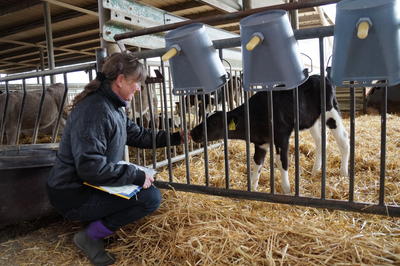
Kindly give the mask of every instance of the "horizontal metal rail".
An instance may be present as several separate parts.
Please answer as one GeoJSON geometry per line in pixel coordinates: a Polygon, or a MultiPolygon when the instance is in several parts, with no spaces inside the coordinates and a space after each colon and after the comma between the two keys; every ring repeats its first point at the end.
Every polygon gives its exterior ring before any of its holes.
{"type": "Polygon", "coordinates": [[[79,71],[94,69],[96,65],[95,63],[85,63],[87,64],[75,65],[76,66],[63,67],[51,70],[48,70],[36,72],[27,73],[12,75],[5,77],[0,78],[0,82],[11,81],[23,79],[42,77],[44,76],[60,74],[79,71]]]}
{"type": "Polygon", "coordinates": [[[285,195],[257,192],[252,192],[241,190],[220,188],[198,185],[178,183],[173,183],[162,181],[156,181],[155,185],[160,188],[167,189],[172,189],[181,191],[199,193],[241,199],[254,200],[292,205],[297,205],[309,207],[350,211],[366,213],[383,215],[395,217],[400,217],[400,209],[398,206],[376,205],[367,203],[343,201],[339,200],[314,198],[308,197],[301,197],[285,195]]]}
{"type": "Polygon", "coordinates": [[[162,32],[178,28],[179,27],[193,23],[203,23],[212,25],[214,23],[221,22],[230,23],[238,20],[245,17],[253,14],[270,10],[282,9],[287,11],[292,10],[298,9],[309,8],[322,5],[333,4],[338,2],[341,0],[309,0],[307,1],[303,0],[302,2],[298,2],[285,4],[276,5],[252,9],[230,13],[216,16],[211,16],[203,18],[192,20],[188,20],[180,22],[148,28],[141,29],[135,31],[117,34],[113,37],[117,41],[124,39],[162,32]]]}
{"type": "MultiPolygon", "coordinates": [[[[334,26],[326,26],[322,27],[310,28],[308,29],[294,30],[294,35],[297,40],[302,40],[306,39],[326,37],[333,36],[334,32],[334,26]]],[[[235,38],[230,38],[218,40],[213,40],[213,45],[215,49],[220,49],[236,47],[241,47],[241,40],[239,36],[235,38]]],[[[140,59],[158,57],[162,56],[162,55],[169,50],[166,48],[162,48],[156,49],[146,51],[136,52],[133,53],[134,56],[140,59]]]]}

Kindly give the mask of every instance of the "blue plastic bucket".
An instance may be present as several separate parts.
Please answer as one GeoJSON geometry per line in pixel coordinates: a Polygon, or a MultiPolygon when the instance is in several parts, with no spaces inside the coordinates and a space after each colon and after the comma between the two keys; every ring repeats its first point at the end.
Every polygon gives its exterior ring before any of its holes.
{"type": "Polygon", "coordinates": [[[173,93],[177,95],[209,93],[214,91],[225,84],[227,79],[227,74],[212,42],[206,33],[204,24],[199,23],[195,23],[178,28],[167,33],[165,37],[167,49],[175,48],[178,51],[176,55],[169,59],[174,88],[173,93]]]}
{"type": "Polygon", "coordinates": [[[243,67],[243,89],[248,91],[253,90],[259,91],[264,90],[288,90],[300,85],[305,82],[308,76],[304,72],[303,64],[301,60],[297,42],[294,36],[286,11],[282,10],[273,10],[252,15],[245,18],[240,21],[243,67]],[[261,40],[254,48],[250,48],[252,40],[258,38],[261,40]]]}
{"type": "Polygon", "coordinates": [[[332,81],[336,86],[372,85],[374,80],[386,80],[388,85],[400,84],[400,1],[392,0],[343,0],[337,4],[336,19],[332,63],[332,81]]]}

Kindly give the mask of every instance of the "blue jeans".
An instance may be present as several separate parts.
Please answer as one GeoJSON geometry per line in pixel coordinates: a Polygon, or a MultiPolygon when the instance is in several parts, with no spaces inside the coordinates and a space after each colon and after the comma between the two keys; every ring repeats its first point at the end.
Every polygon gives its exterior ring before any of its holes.
{"type": "Polygon", "coordinates": [[[111,230],[114,231],[125,225],[133,222],[155,211],[159,206],[161,202],[161,193],[153,184],[150,188],[141,190],[137,195],[128,200],[105,192],[94,189],[88,201],[86,202],[78,208],[73,209],[65,213],[64,215],[67,219],[74,220],[78,220],[84,222],[89,222],[97,220],[101,220],[106,227],[111,230]]]}

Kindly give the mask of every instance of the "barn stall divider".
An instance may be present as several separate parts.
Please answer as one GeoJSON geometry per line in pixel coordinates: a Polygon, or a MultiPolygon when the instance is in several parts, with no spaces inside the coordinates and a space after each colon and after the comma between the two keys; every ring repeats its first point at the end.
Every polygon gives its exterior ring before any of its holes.
{"type": "MultiPolygon", "coordinates": [[[[245,116],[246,126],[246,141],[247,189],[241,190],[231,188],[229,168],[230,164],[227,132],[222,143],[214,143],[210,145],[207,140],[207,131],[204,131],[205,137],[204,143],[195,149],[193,143],[185,140],[181,154],[177,154],[176,150],[170,147],[163,149],[167,159],[158,161],[156,157],[157,151],[153,148],[151,163],[147,163],[145,154],[137,155],[137,159],[141,163],[157,169],[168,166],[168,181],[157,180],[156,185],[161,188],[229,197],[322,208],[336,209],[393,216],[400,216],[400,208],[397,203],[389,204],[385,203],[385,171],[386,159],[385,155],[386,143],[386,112],[382,112],[381,159],[380,163],[381,171],[379,182],[379,201],[372,203],[358,202],[354,200],[355,142],[355,105],[354,88],[350,88],[350,146],[349,183],[348,198],[344,200],[330,199],[326,197],[326,132],[325,123],[321,123],[322,143],[322,164],[320,197],[302,196],[300,192],[300,176],[298,110],[298,93],[297,88],[292,91],[295,105],[293,109],[296,115],[295,135],[295,190],[294,195],[287,195],[277,194],[275,187],[274,162],[274,153],[270,152],[269,166],[270,170],[270,187],[268,192],[257,192],[251,191],[250,178],[250,130],[248,100],[252,93],[241,91],[239,103],[244,103],[246,112],[245,116]],[[224,150],[224,168],[225,182],[223,188],[210,186],[210,177],[208,152],[214,148],[220,147],[223,143],[224,150]],[[189,160],[200,153],[204,153],[204,185],[192,184],[189,160]],[[186,182],[177,182],[173,172],[175,163],[185,159],[186,182]]],[[[159,97],[162,103],[161,112],[162,128],[169,131],[174,129],[170,125],[170,118],[174,119],[171,77],[167,65],[166,67],[161,59],[159,69],[164,79],[148,83],[146,87],[151,90],[156,88],[160,90],[159,97]]],[[[79,66],[28,74],[17,75],[1,78],[0,82],[6,82],[6,88],[9,81],[20,80],[35,77],[43,77],[55,74],[64,74],[65,98],[68,90],[68,83],[66,73],[80,70],[96,68],[94,64],[88,64],[79,66]]],[[[334,26],[295,30],[295,36],[296,40],[318,38],[320,54],[324,54],[324,38],[333,35],[334,26]]],[[[32,145],[0,146],[2,171],[8,175],[10,165],[5,159],[12,150],[17,151],[24,150],[49,149],[54,156],[54,145],[48,147],[44,144],[30,144],[32,145]]],[[[180,126],[185,133],[189,131],[187,117],[189,104],[184,95],[179,97],[180,109],[179,114],[180,126]]],[[[223,49],[241,46],[240,37],[222,40],[213,41],[214,47],[219,50],[220,59],[223,59],[223,49]]],[[[150,58],[160,58],[168,50],[162,49],[146,51],[133,53],[139,58],[145,61],[150,58]]],[[[323,56],[320,60],[321,83],[322,87],[321,96],[321,109],[325,109],[325,69],[323,56]]],[[[26,210],[22,209],[14,217],[0,216],[2,220],[0,224],[8,223],[29,218],[21,214],[26,210]]],[[[34,173],[34,168],[41,164],[40,157],[31,152],[27,152],[28,159],[34,157],[38,160],[34,162],[25,170],[34,173]]],[[[152,120],[151,124],[155,129],[156,112],[150,103],[150,108],[152,120]]],[[[221,92],[222,102],[225,103],[228,97],[226,86],[221,92]]],[[[2,181],[8,179],[2,173],[1,190],[11,189],[2,181]]],[[[39,182],[43,183],[47,176],[44,172],[36,172],[42,178],[39,182]]],[[[39,116],[34,130],[34,140],[36,140],[39,122],[39,116]]],[[[206,107],[203,103],[200,110],[205,118],[206,107]]],[[[46,154],[46,170],[50,169],[51,165],[46,154]]],[[[222,103],[222,112],[227,113],[227,107],[222,103]]],[[[224,127],[226,132],[228,125],[225,114],[224,127]]],[[[201,99],[204,104],[207,95],[202,95],[201,99]]],[[[272,102],[272,92],[269,92],[269,102],[272,102]]],[[[9,204],[13,204],[9,199],[1,198],[9,204]]],[[[196,108],[199,109],[198,100],[195,96],[196,108]]],[[[4,127],[2,123],[1,128],[2,137],[4,134],[4,127]]],[[[26,154],[19,159],[24,162],[26,154]]],[[[273,150],[273,141],[271,141],[270,150],[273,150]]],[[[55,142],[55,136],[53,131],[52,141],[55,142]]],[[[240,89],[237,83],[233,88],[240,89]]],[[[387,100],[384,93],[384,101],[384,105],[387,100]]],[[[196,112],[195,120],[199,122],[196,112]]],[[[59,113],[58,124],[62,113],[59,113]]],[[[324,119],[324,111],[321,118],[324,119]]],[[[20,127],[20,120],[17,127],[20,127]]]]}
{"type": "Polygon", "coordinates": [[[18,94],[22,97],[18,103],[18,112],[16,121],[10,121],[17,129],[17,137],[15,145],[0,145],[0,227],[26,220],[31,220],[52,213],[52,208],[47,197],[46,186],[45,186],[49,172],[53,165],[58,146],[57,139],[58,132],[68,91],[68,73],[80,71],[84,71],[88,72],[88,80],[91,80],[91,71],[97,66],[93,63],[92,63],[32,73],[20,74],[1,78],[0,83],[4,82],[5,88],[4,93],[0,94],[4,101],[0,111],[0,137],[1,143],[3,143],[6,123],[5,119],[9,106],[8,101],[12,94],[18,94]],[[57,111],[56,119],[52,124],[53,127],[50,139],[48,137],[46,141],[52,143],[37,143],[40,122],[43,115],[42,110],[47,91],[46,77],[59,74],[63,75],[64,84],[61,97],[62,103],[57,111]],[[33,110],[26,110],[26,98],[28,94],[26,80],[31,78],[41,78],[42,91],[41,96],[33,106],[31,101],[29,107],[33,110]],[[22,130],[23,114],[27,112],[36,113],[34,127],[28,130],[33,131],[31,139],[27,141],[32,144],[19,144],[20,139],[19,136],[22,130]],[[11,81],[21,81],[20,91],[12,92],[8,90],[11,81]]]}
{"type": "MultiPolygon", "coordinates": [[[[344,210],[393,216],[400,216],[400,208],[397,201],[390,204],[385,204],[386,150],[386,108],[387,96],[383,94],[381,121],[381,127],[380,148],[381,152],[378,200],[371,203],[354,201],[355,165],[355,98],[354,87],[350,87],[350,147],[349,184],[346,200],[330,199],[326,197],[326,181],[327,177],[326,162],[326,124],[321,122],[321,132],[322,160],[320,197],[309,197],[300,195],[299,140],[298,88],[293,89],[295,120],[295,195],[284,195],[276,193],[274,185],[275,181],[274,172],[274,154],[270,151],[270,190],[266,193],[250,191],[250,129],[248,107],[249,93],[244,93],[245,104],[246,134],[247,191],[231,189],[230,184],[227,127],[226,114],[224,120],[225,134],[223,142],[224,146],[225,186],[224,188],[210,186],[207,132],[207,125],[204,121],[204,170],[205,179],[203,185],[191,184],[191,178],[188,164],[190,155],[187,151],[187,140],[185,140],[186,183],[174,182],[172,160],[169,153],[168,158],[164,164],[168,165],[169,181],[157,181],[157,185],[162,188],[172,188],[177,190],[209,194],[230,197],[306,206],[323,208],[344,210]]],[[[296,30],[294,33],[297,40],[311,39],[315,38],[319,40],[319,54],[324,55],[324,37],[333,36],[334,26],[328,26],[301,30],[296,30]]],[[[119,41],[125,38],[130,38],[147,34],[171,30],[189,23],[188,21],[178,23],[116,35],[115,39],[119,41]]],[[[326,101],[325,64],[323,56],[320,56],[321,92],[321,120],[325,121],[326,101]]],[[[220,58],[223,59],[223,49],[241,46],[240,38],[229,39],[212,41],[214,48],[219,50],[220,58]]],[[[144,52],[134,53],[137,57],[142,59],[147,58],[160,57],[169,50],[164,48],[144,52]]],[[[225,102],[226,92],[222,89],[222,102],[225,102]]],[[[233,19],[232,13],[224,16],[228,19],[233,19]]],[[[269,103],[272,103],[272,92],[269,92],[269,103]]],[[[227,110],[223,103],[222,108],[225,114],[227,110]]],[[[273,139],[270,144],[270,150],[273,150],[273,139]]],[[[184,132],[187,132],[186,123],[184,122],[184,132]]],[[[165,119],[169,117],[165,109],[165,119]]],[[[205,111],[203,106],[203,118],[205,111]]],[[[290,5],[281,5],[287,7],[290,5]]],[[[163,88],[165,92],[165,83],[163,88]]],[[[271,104],[268,106],[272,109],[271,104]]]]}

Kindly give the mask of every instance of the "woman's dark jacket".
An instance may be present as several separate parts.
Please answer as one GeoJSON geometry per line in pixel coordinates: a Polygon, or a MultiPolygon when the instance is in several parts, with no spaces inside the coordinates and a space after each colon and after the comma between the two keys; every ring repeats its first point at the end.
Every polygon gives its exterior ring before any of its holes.
{"type": "MultiPolygon", "coordinates": [[[[128,119],[122,107],[127,104],[122,100],[111,90],[110,86],[103,86],[95,92],[89,95],[76,105],[67,120],[54,165],[48,178],[48,188],[50,200],[55,207],[64,211],[79,206],[87,200],[91,188],[83,185],[84,181],[94,185],[119,186],[130,184],[143,185],[145,178],[145,173],[133,165],[116,164],[124,158],[125,145],[143,148],[152,148],[152,131],[139,126],[128,119]]],[[[156,135],[156,147],[163,147],[167,146],[167,135],[165,131],[158,131],[156,135]]],[[[170,140],[171,145],[176,145],[180,143],[180,133],[172,133],[170,140]]]]}

